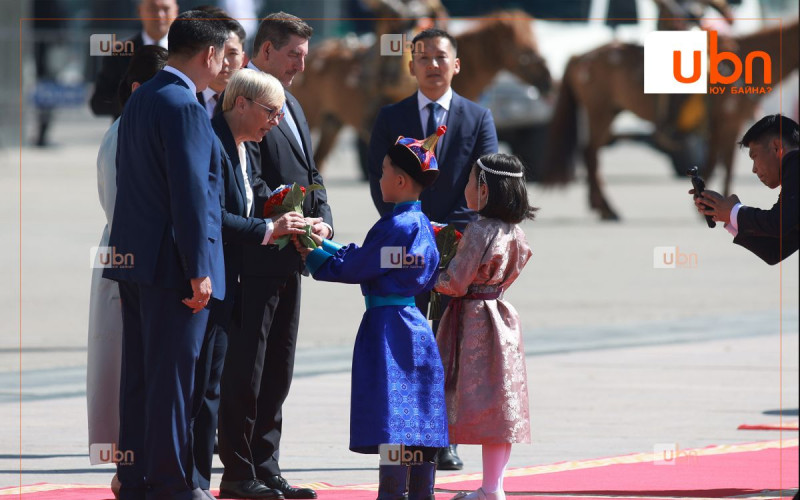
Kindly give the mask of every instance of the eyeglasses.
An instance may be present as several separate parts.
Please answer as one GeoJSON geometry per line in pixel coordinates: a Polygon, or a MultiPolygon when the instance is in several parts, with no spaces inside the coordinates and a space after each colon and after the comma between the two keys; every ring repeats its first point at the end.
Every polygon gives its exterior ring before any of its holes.
{"type": "Polygon", "coordinates": [[[267,111],[268,115],[268,121],[280,121],[285,113],[277,109],[271,108],[256,101],[250,98],[245,97],[247,100],[261,107],[267,111]]]}

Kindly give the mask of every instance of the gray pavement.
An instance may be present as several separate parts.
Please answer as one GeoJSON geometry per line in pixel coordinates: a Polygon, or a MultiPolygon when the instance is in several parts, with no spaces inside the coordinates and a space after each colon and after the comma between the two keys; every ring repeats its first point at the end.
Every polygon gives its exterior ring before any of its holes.
{"type": "MultiPolygon", "coordinates": [[[[513,448],[512,467],[650,451],[656,443],[676,442],[681,448],[777,439],[781,432],[735,430],[739,424],[777,421],[778,417],[767,413],[786,408],[798,416],[798,255],[772,268],[735,244],[723,229],[709,230],[692,209],[686,179],[673,179],[666,157],[637,145],[619,144],[600,155],[609,195],[625,221],[605,224],[588,212],[583,181],[560,191],[530,187],[531,198],[541,209],[537,221],[523,225],[535,255],[507,297],[521,313],[527,351],[534,444],[513,448]],[[653,247],[677,246],[680,252],[697,256],[696,268],[653,269],[653,247]]],[[[85,405],[86,324],[88,314],[89,248],[97,244],[104,220],[96,195],[95,164],[97,147],[108,122],[73,110],[62,114],[53,131],[57,147],[40,150],[23,148],[21,163],[17,151],[0,151],[0,241],[0,273],[7,278],[0,297],[0,487],[38,482],[104,484],[111,478],[108,469],[88,466],[85,405]]],[[[305,280],[296,378],[285,409],[283,468],[291,482],[373,483],[377,458],[347,452],[350,354],[364,305],[357,287],[305,280]]],[[[358,173],[345,136],[324,172],[339,242],[361,241],[376,217],[366,186],[358,181],[358,173]]],[[[771,206],[777,196],[750,175],[746,154],[738,153],[734,190],[748,205],[771,206]]],[[[481,470],[478,447],[463,447],[468,473],[481,470]]],[[[719,175],[708,183],[712,190],[720,185],[719,175]]],[[[783,432],[783,438],[797,437],[797,433],[783,432]]]]}

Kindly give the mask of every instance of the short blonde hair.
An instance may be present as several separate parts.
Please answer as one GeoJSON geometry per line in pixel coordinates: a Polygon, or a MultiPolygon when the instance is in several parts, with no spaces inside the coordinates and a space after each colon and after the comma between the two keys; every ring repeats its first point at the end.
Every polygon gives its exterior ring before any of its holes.
{"type": "Polygon", "coordinates": [[[273,76],[263,72],[247,68],[242,68],[235,72],[229,81],[225,89],[225,93],[222,105],[222,112],[230,111],[234,106],[237,97],[241,96],[248,99],[261,102],[281,109],[285,101],[285,96],[284,89],[280,82],[273,76]]]}

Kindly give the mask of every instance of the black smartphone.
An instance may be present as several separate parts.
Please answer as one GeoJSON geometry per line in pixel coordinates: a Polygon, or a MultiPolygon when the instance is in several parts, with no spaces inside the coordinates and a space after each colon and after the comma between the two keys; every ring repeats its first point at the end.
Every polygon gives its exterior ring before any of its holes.
{"type": "MultiPolygon", "coordinates": [[[[703,192],[705,188],[705,184],[703,179],[697,175],[698,171],[698,166],[693,166],[687,170],[687,175],[691,177],[691,181],[695,191],[694,195],[694,199],[698,198],[703,192]]],[[[707,224],[709,228],[714,228],[716,225],[716,223],[711,216],[707,215],[705,217],[707,224]]]]}

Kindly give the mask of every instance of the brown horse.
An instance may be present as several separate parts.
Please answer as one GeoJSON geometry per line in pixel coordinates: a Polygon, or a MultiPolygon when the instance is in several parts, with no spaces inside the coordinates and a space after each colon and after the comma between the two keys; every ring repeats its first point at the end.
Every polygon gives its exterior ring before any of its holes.
{"type": "MultiPolygon", "coordinates": [[[[377,45],[364,45],[349,39],[329,39],[315,47],[306,60],[306,69],[302,77],[296,80],[291,90],[301,103],[306,113],[310,128],[320,130],[320,136],[315,151],[315,161],[320,170],[342,126],[346,124],[355,127],[362,141],[368,142],[372,124],[381,106],[401,99],[416,91],[416,81],[407,71],[407,57],[384,57],[406,65],[397,81],[388,86],[377,69],[380,56],[377,45]]],[[[544,60],[539,54],[532,27],[532,18],[521,10],[498,12],[480,20],[474,28],[457,36],[458,54],[461,61],[461,74],[453,79],[453,89],[468,99],[476,99],[501,70],[505,69],[538,88],[544,94],[551,86],[551,77],[544,60]]]]}
{"type": "MultiPolygon", "coordinates": [[[[659,95],[643,93],[643,47],[635,45],[611,43],[569,60],[562,80],[550,130],[549,148],[545,157],[543,177],[543,184],[564,184],[573,178],[575,153],[578,149],[578,108],[585,110],[588,126],[588,137],[582,147],[583,159],[586,165],[590,207],[599,211],[602,219],[615,220],[619,218],[608,202],[602,188],[598,173],[598,150],[612,140],[611,126],[616,114],[627,109],[646,121],[659,122],[659,95]]],[[[710,177],[717,162],[721,161],[727,169],[723,193],[730,194],[733,160],[738,137],[745,122],[753,118],[760,95],[732,94],[730,86],[725,95],[710,95],[706,97],[708,126],[707,153],[701,171],[706,178],[710,177]]],[[[798,21],[784,27],[770,27],[755,33],[731,39],[726,45],[734,48],[744,62],[744,55],[756,50],[768,52],[772,60],[772,87],[776,90],[781,79],[798,67],[798,21]]],[[[760,74],[761,68],[755,68],[755,74],[760,74]]]]}

